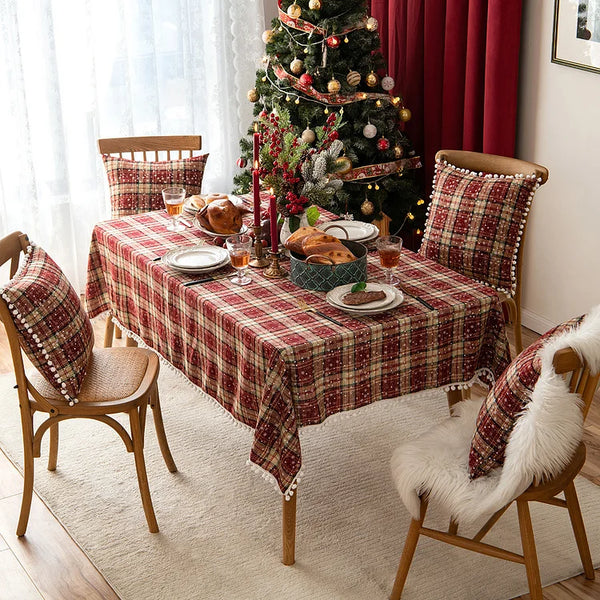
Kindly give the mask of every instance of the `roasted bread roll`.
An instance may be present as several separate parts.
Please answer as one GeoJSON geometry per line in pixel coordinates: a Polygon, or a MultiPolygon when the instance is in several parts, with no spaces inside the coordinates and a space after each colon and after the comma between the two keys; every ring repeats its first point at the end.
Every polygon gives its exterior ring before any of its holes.
{"type": "Polygon", "coordinates": [[[210,193],[205,196],[205,203],[208,204],[218,200],[225,200],[229,199],[229,198],[227,194],[219,193],[210,193]]]}
{"type": "Polygon", "coordinates": [[[324,243],[315,246],[311,254],[307,254],[307,257],[312,256],[310,262],[327,264],[329,261],[320,259],[320,257],[327,257],[335,264],[340,264],[354,261],[356,258],[351,251],[338,241],[337,243],[324,243]]]}
{"type": "Polygon", "coordinates": [[[201,195],[193,195],[189,197],[189,202],[192,207],[197,209],[199,210],[203,208],[206,204],[205,197],[201,195]]]}
{"type": "Polygon", "coordinates": [[[339,239],[335,237],[318,230],[318,233],[313,233],[305,237],[302,242],[302,253],[306,256],[319,253],[315,250],[325,244],[335,244],[344,248],[339,239]]]}
{"type": "Polygon", "coordinates": [[[322,234],[323,232],[315,227],[308,227],[301,227],[291,234],[284,244],[287,249],[299,254],[303,254],[303,242],[309,235],[322,234]]]}
{"type": "Polygon", "coordinates": [[[228,198],[213,201],[204,207],[198,214],[198,219],[203,227],[215,233],[232,235],[238,233],[242,226],[242,210],[233,204],[228,198]]]}

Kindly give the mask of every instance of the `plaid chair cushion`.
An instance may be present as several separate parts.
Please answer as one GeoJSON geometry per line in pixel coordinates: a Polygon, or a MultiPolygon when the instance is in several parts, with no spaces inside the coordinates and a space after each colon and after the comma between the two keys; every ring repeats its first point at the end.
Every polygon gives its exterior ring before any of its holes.
{"type": "Polygon", "coordinates": [[[533,195],[540,184],[534,175],[520,176],[502,176],[474,172],[459,168],[444,161],[437,161],[431,198],[420,254],[480,282],[513,295],[516,288],[515,272],[518,248],[533,195]]]}
{"type": "Polygon", "coordinates": [[[94,344],[93,328],[87,314],[82,308],[79,297],[59,267],[42,248],[32,245],[28,249],[23,263],[19,271],[0,292],[12,315],[22,348],[33,364],[53,387],[58,390],[71,405],[75,402],[85,376],[88,363],[94,344]]]}
{"type": "Polygon", "coordinates": [[[103,154],[103,160],[107,175],[111,200],[111,209],[113,218],[155,210],[164,209],[162,190],[166,187],[177,185],[183,186],[186,190],[186,196],[200,194],[203,177],[208,154],[189,158],[157,162],[137,161],[103,154]]]}
{"type": "Polygon", "coordinates": [[[570,329],[578,326],[582,320],[583,316],[570,320],[550,330],[522,352],[511,362],[490,391],[479,412],[469,454],[469,473],[472,480],[485,475],[504,464],[505,452],[508,439],[521,412],[530,400],[531,395],[541,373],[541,364],[540,351],[549,339],[561,334],[570,329]]]}

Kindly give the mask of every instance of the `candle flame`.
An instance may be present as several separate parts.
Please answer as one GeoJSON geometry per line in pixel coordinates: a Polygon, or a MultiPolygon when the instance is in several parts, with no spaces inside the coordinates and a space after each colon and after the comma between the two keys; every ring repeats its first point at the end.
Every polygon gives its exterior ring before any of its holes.
{"type": "Polygon", "coordinates": [[[256,121],[254,124],[254,131],[257,132],[258,132],[258,124],[256,121]]]}
{"type": "Polygon", "coordinates": [[[254,162],[254,169],[258,169],[259,167],[259,162],[260,161],[256,160],[254,162]]]}

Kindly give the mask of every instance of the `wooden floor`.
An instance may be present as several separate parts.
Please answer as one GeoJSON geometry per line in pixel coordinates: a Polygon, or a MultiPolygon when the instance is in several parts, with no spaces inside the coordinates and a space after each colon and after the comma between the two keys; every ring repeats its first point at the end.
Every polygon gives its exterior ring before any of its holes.
{"type": "MultiPolygon", "coordinates": [[[[20,506],[22,476],[0,451],[0,600],[97,600],[119,600],[116,594],[44,504],[36,497],[33,504],[27,535],[17,539],[15,532],[20,506]]],[[[597,581],[587,581],[582,575],[545,588],[543,597],[547,600],[600,600],[600,570],[597,570],[597,581]]],[[[597,394],[588,417],[585,435],[588,451],[588,458],[582,474],[600,486],[600,394],[597,394]]],[[[12,364],[3,329],[0,327],[0,373],[12,372],[12,364]]],[[[528,345],[538,337],[534,332],[524,330],[524,344],[528,345]]],[[[97,340],[103,340],[103,322],[95,324],[97,340]]],[[[515,600],[526,600],[530,595],[524,595],[515,600]]],[[[7,410],[18,409],[14,407],[3,407],[7,410]]]]}

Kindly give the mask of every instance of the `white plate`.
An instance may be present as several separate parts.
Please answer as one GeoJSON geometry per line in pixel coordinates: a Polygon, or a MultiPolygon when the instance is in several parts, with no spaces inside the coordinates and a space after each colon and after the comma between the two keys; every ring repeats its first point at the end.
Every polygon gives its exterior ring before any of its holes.
{"type": "Polygon", "coordinates": [[[351,305],[347,304],[343,301],[343,297],[351,291],[352,287],[356,284],[348,284],[337,287],[328,292],[327,297],[328,301],[332,304],[340,307],[362,312],[366,310],[379,309],[391,304],[395,299],[395,288],[388,285],[376,282],[368,283],[364,291],[382,291],[386,294],[383,299],[366,303],[361,305],[351,305]]]}
{"type": "Polygon", "coordinates": [[[353,241],[368,241],[376,238],[379,234],[379,230],[377,226],[371,223],[365,223],[360,221],[348,220],[339,220],[335,221],[331,221],[317,225],[317,228],[341,240],[347,239],[353,241]],[[348,233],[348,238],[344,232],[348,233]]]}
{"type": "Polygon", "coordinates": [[[163,255],[162,262],[167,266],[184,273],[198,273],[207,272],[218,269],[228,263],[229,259],[229,254],[226,249],[216,246],[203,245],[203,246],[186,247],[176,248],[163,255]]]}
{"type": "Polygon", "coordinates": [[[327,302],[332,306],[340,310],[356,316],[364,316],[373,315],[389,311],[400,305],[404,301],[404,296],[400,290],[394,288],[394,298],[392,302],[382,307],[372,309],[358,310],[352,306],[352,308],[341,305],[335,304],[329,300],[329,292],[326,298],[327,302]]]}

